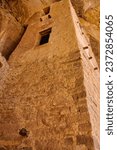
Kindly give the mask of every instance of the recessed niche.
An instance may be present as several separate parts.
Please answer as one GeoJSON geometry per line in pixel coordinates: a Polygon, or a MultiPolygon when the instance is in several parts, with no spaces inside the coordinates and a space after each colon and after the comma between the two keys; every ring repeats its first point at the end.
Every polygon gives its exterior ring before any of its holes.
{"type": "Polygon", "coordinates": [[[1,69],[3,65],[0,61],[0,67],[1,69]]]}
{"type": "Polygon", "coordinates": [[[45,44],[49,42],[50,32],[51,34],[51,28],[48,29],[43,31],[41,33],[40,31],[41,38],[39,42],[39,45],[41,45],[45,44]]]}
{"type": "Polygon", "coordinates": [[[89,58],[90,59],[92,59],[91,55],[89,58]]]}
{"type": "Polygon", "coordinates": [[[95,67],[94,70],[98,70],[98,67],[95,67]]]}
{"type": "Polygon", "coordinates": [[[43,10],[45,14],[45,15],[49,14],[50,10],[50,7],[47,7],[43,9],[43,10]]]}
{"type": "Polygon", "coordinates": [[[51,15],[48,15],[49,20],[51,17],[51,15]]]}
{"type": "Polygon", "coordinates": [[[23,128],[19,130],[19,134],[24,137],[28,137],[29,131],[26,130],[28,129],[23,128]]]}
{"type": "Polygon", "coordinates": [[[43,21],[41,17],[40,20],[41,21],[43,21]]]}
{"type": "Polygon", "coordinates": [[[87,47],[89,46],[87,46],[83,47],[84,50],[89,48],[87,47]]]}

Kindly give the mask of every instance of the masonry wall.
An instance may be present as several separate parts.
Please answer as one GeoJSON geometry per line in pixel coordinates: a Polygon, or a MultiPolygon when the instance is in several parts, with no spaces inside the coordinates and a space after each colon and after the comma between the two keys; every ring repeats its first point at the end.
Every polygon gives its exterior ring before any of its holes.
{"type": "MultiPolygon", "coordinates": [[[[3,89],[5,85],[4,82],[6,78],[8,72],[9,66],[6,60],[2,55],[0,52],[0,94],[1,96],[2,89],[3,89]]],[[[1,105],[1,107],[2,107],[2,106],[1,105]]]]}
{"type": "MultiPolygon", "coordinates": [[[[89,109],[90,109],[90,101],[89,96],[92,92],[87,85],[87,75],[90,75],[89,71],[85,65],[86,61],[81,52],[80,46],[78,46],[78,40],[75,33],[76,31],[74,27],[73,17],[71,14],[71,4],[66,0],[52,4],[50,8],[50,13],[41,17],[36,17],[36,20],[31,21],[21,41],[9,59],[9,71],[3,87],[0,93],[0,112],[0,148],[4,150],[23,150],[21,149],[30,150],[91,150],[100,149],[95,146],[93,134],[98,131],[92,129],[94,126],[89,109]],[[49,42],[43,45],[38,45],[41,38],[39,33],[49,28],[53,28],[50,35],[49,42]],[[29,133],[28,137],[19,136],[19,129],[25,128],[29,133]]],[[[94,78],[91,84],[92,86],[95,82],[94,78]]],[[[96,74],[91,73],[91,77],[96,74]]],[[[98,95],[95,99],[98,101],[98,95]]]]}
{"type": "MultiPolygon", "coordinates": [[[[90,43],[91,44],[83,28],[82,29],[79,21],[72,6],[71,7],[71,11],[73,18],[74,26],[77,34],[76,35],[78,42],[78,47],[79,47],[82,60],[82,63],[84,75],[84,82],[83,80],[85,87],[86,91],[86,95],[88,111],[90,115],[90,122],[92,126],[92,134],[91,132],[94,142],[95,149],[99,149],[99,145],[100,131],[100,106],[99,101],[100,95],[99,86],[100,84],[99,71],[98,65],[95,59],[95,57],[92,51],[91,47],[90,43]]],[[[88,138],[88,134],[86,135],[82,135],[82,139],[83,137],[86,141],[88,138]]],[[[84,124],[83,123],[82,128],[83,130],[85,125],[85,127],[88,125],[84,124]]]]}

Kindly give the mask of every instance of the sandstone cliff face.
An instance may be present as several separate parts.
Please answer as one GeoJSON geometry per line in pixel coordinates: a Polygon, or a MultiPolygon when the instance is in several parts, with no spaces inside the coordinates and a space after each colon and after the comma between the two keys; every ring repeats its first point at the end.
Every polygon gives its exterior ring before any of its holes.
{"type": "Polygon", "coordinates": [[[0,11],[0,51],[4,57],[5,56],[7,59],[9,56],[16,47],[20,40],[23,34],[24,29],[18,21],[17,23],[17,20],[9,13],[10,12],[6,10],[1,8],[0,11]]]}

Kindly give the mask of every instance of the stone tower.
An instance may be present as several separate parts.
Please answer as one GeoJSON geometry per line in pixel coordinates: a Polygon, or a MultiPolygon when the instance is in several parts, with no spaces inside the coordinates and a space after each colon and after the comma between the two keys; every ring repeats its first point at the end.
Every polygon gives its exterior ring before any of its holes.
{"type": "Polygon", "coordinates": [[[52,4],[41,11],[33,15],[27,22],[27,28],[20,42],[7,61],[5,59],[1,54],[0,56],[0,150],[99,150],[99,70],[87,36],[80,24],[79,20],[69,0],[62,0],[52,4]]]}

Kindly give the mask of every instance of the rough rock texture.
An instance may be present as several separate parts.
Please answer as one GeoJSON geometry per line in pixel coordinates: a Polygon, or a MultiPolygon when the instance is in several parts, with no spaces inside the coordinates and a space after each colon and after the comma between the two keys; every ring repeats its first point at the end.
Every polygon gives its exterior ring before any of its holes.
{"type": "Polygon", "coordinates": [[[0,8],[0,54],[1,52],[4,57],[8,59],[9,56],[16,47],[20,40],[23,34],[24,30],[24,29],[20,24],[20,23],[16,21],[16,20],[7,10],[0,8]]]}
{"type": "MultiPolygon", "coordinates": [[[[23,35],[17,33],[16,38],[12,38],[12,41],[18,38],[17,46],[9,57],[8,61],[0,54],[0,133],[0,149],[3,150],[99,150],[99,69],[92,50],[98,43],[94,32],[96,27],[98,34],[99,24],[89,20],[91,20],[90,11],[94,5],[93,0],[90,4],[87,0],[88,6],[85,6],[86,2],[83,2],[83,7],[79,7],[78,9],[82,8],[82,17],[79,21],[71,4],[68,0],[64,0],[52,3],[50,7],[50,12],[45,12],[43,8],[50,5],[51,1],[39,1],[34,0],[33,3],[31,0],[9,1],[1,0],[1,10],[8,12],[13,23],[15,23],[19,33],[23,27],[23,25],[27,26],[27,29],[23,35]],[[43,36],[42,31],[46,31],[51,28],[49,40],[46,44],[41,45],[39,44],[43,36]],[[29,132],[28,136],[22,136],[18,133],[23,127],[29,132]],[[91,34],[87,25],[92,24],[94,27],[91,34]],[[83,19],[86,12],[87,20],[83,19]],[[23,38],[19,39],[19,35],[23,38]],[[84,30],[83,25],[86,29],[86,31],[84,30]]],[[[0,33],[3,31],[2,21],[0,25],[2,29],[0,33]]],[[[98,55],[98,49],[97,47],[95,54],[98,55]]],[[[15,44],[12,43],[8,50],[15,44]]],[[[8,32],[5,37],[9,36],[8,32]]],[[[3,48],[1,52],[3,53],[3,48]]]]}

